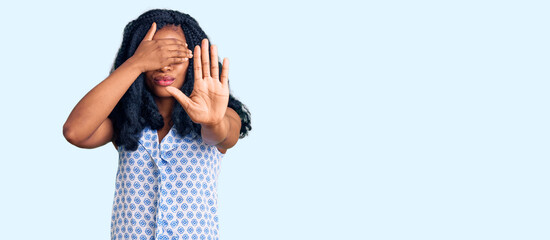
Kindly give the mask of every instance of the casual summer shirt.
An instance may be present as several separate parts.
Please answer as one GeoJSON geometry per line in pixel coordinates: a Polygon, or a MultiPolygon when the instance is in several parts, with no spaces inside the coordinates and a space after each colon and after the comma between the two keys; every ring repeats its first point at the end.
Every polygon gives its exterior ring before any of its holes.
{"type": "Polygon", "coordinates": [[[199,135],[193,132],[181,138],[177,133],[174,124],[159,145],[157,131],[146,126],[141,133],[138,147],[135,151],[127,150],[122,145],[118,148],[119,162],[116,179],[111,221],[111,239],[165,240],[180,239],[203,239],[212,240],[219,239],[219,231],[217,211],[217,182],[221,161],[224,155],[214,146],[204,143],[199,135]]]}

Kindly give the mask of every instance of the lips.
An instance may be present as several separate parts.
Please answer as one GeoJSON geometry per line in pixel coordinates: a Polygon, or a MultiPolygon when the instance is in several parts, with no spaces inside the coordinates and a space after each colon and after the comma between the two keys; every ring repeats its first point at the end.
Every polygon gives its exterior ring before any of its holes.
{"type": "Polygon", "coordinates": [[[175,80],[175,78],[168,76],[158,76],[160,77],[155,77],[154,80],[155,84],[162,86],[168,86],[172,84],[175,80]]]}

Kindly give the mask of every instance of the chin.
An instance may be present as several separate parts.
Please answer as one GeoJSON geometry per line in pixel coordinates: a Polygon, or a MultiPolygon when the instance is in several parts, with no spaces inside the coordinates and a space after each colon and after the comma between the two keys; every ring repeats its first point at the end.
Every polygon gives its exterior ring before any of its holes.
{"type": "Polygon", "coordinates": [[[165,87],[155,87],[155,88],[152,92],[156,97],[160,97],[163,98],[168,97],[172,97],[172,95],[168,93],[165,89],[165,87]]]}
{"type": "MultiPolygon", "coordinates": [[[[161,98],[168,97],[172,97],[172,95],[165,90],[167,86],[160,86],[156,84],[152,83],[148,83],[150,84],[147,84],[147,87],[154,96],[159,97],[163,97],[161,98]]],[[[168,85],[176,88],[181,89],[181,86],[179,87],[174,84],[170,84],[172,85],[168,85]]]]}

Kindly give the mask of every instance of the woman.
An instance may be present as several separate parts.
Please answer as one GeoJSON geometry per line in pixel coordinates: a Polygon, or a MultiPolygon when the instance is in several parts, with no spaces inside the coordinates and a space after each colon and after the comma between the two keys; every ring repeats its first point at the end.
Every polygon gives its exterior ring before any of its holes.
{"type": "Polygon", "coordinates": [[[250,113],[244,105],[230,94],[228,76],[228,59],[223,59],[223,64],[218,61],[216,45],[210,45],[207,37],[194,18],[176,10],[154,9],[144,13],[125,27],[122,43],[109,76],[87,93],[72,111],[63,127],[63,134],[70,143],[81,148],[97,148],[111,141],[119,153],[119,166],[117,172],[111,224],[111,239],[218,239],[217,194],[216,189],[220,163],[227,150],[235,145],[239,138],[245,137],[250,129],[250,113]],[[193,53],[187,46],[194,46],[193,53]]]}

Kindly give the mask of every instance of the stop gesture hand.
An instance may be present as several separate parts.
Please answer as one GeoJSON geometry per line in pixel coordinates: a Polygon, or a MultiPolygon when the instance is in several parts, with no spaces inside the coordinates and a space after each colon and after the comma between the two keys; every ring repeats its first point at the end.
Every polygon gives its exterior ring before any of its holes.
{"type": "Polygon", "coordinates": [[[210,64],[208,44],[208,39],[203,39],[202,44],[202,48],[197,45],[194,49],[194,87],[192,92],[188,98],[181,90],[171,86],[166,87],[166,91],[174,97],[182,106],[189,116],[192,121],[199,124],[209,126],[213,126],[221,123],[225,115],[228,106],[229,98],[228,73],[228,68],[229,62],[227,58],[223,60],[221,76],[219,76],[217,49],[216,45],[211,46],[210,58],[212,59],[212,64],[210,64]]]}

